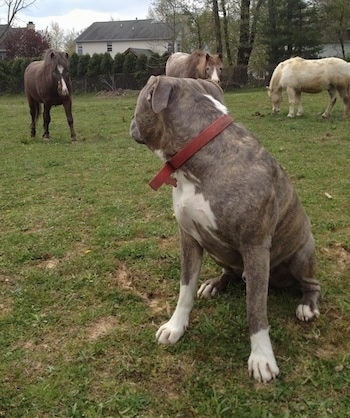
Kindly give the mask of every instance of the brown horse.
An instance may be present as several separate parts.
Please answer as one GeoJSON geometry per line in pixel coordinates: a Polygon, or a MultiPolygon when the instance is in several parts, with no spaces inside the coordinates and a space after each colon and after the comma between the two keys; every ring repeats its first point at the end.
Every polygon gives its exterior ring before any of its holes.
{"type": "Polygon", "coordinates": [[[179,52],[174,53],[168,58],[165,71],[167,76],[191,78],[198,79],[208,79],[220,83],[220,77],[223,66],[221,54],[215,55],[211,55],[203,51],[196,50],[190,54],[179,52]]]}
{"type": "Polygon", "coordinates": [[[72,113],[72,102],[71,98],[72,92],[72,85],[68,70],[69,68],[68,53],[61,52],[49,49],[45,53],[42,61],[35,61],[29,64],[26,69],[24,75],[24,87],[26,96],[28,100],[32,120],[31,127],[31,135],[33,138],[36,134],[36,123],[39,117],[41,110],[41,102],[44,106],[43,116],[44,126],[44,131],[43,138],[48,139],[50,138],[49,132],[50,112],[52,106],[63,105],[65,111],[71,134],[71,140],[76,142],[76,135],[74,129],[72,113]]]}

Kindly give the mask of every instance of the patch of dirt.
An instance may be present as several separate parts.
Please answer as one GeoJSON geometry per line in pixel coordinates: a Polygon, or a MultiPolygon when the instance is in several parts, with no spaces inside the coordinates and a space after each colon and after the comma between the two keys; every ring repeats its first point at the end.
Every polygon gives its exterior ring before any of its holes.
{"type": "Polygon", "coordinates": [[[96,322],[90,325],[89,326],[86,331],[88,340],[97,340],[102,337],[103,337],[108,334],[115,328],[118,326],[119,329],[120,325],[116,317],[110,316],[108,316],[103,318],[99,318],[96,322]]]}
{"type": "Polygon", "coordinates": [[[167,237],[163,237],[163,238],[159,240],[159,246],[163,249],[165,250],[170,249],[172,250],[174,247],[178,247],[179,239],[180,238],[176,235],[172,235],[174,236],[167,237]]]}
{"type": "Polygon", "coordinates": [[[330,244],[330,247],[325,248],[321,248],[321,253],[326,256],[330,260],[337,262],[337,274],[341,275],[350,264],[350,251],[344,244],[337,242],[330,244]]]}
{"type": "Polygon", "coordinates": [[[60,261],[56,258],[50,258],[52,259],[45,260],[40,263],[42,268],[47,269],[52,269],[56,268],[60,261]]]}
{"type": "Polygon", "coordinates": [[[132,291],[136,295],[141,299],[148,305],[154,315],[155,314],[165,311],[163,310],[168,311],[169,307],[162,298],[159,298],[153,293],[143,291],[139,291],[133,281],[133,277],[129,272],[125,263],[121,263],[118,267],[116,274],[113,278],[115,279],[117,287],[120,289],[132,291]]]}
{"type": "Polygon", "coordinates": [[[83,244],[79,242],[77,242],[71,250],[66,254],[62,260],[54,257],[49,257],[51,258],[44,259],[39,262],[39,267],[40,267],[44,269],[53,269],[55,268],[59,265],[61,261],[70,260],[75,258],[78,256],[82,256],[89,253],[91,250],[83,244]]]}

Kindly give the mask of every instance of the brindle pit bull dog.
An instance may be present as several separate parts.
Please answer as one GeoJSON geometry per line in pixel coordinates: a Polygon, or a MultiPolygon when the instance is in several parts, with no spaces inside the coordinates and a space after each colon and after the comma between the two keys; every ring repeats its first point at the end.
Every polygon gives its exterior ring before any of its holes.
{"type": "MultiPolygon", "coordinates": [[[[156,337],[160,344],[175,344],[184,333],[188,325],[201,267],[203,250],[207,251],[222,269],[221,276],[202,284],[198,292],[199,297],[208,298],[225,288],[230,280],[243,277],[246,283],[247,314],[251,344],[251,352],[248,362],[249,374],[261,382],[267,382],[275,378],[279,373],[269,336],[269,327],[267,315],[268,282],[281,286],[297,282],[301,285],[302,298],[295,312],[299,320],[308,321],[319,315],[318,302],[321,287],[315,277],[315,247],[309,220],[290,181],[281,167],[250,132],[236,123],[231,123],[176,170],[174,174],[177,183],[173,190],[173,204],[180,231],[181,280],[179,297],[176,308],[170,320],[159,328],[156,337]]],[[[152,76],[140,93],[129,133],[138,143],[146,145],[165,162],[173,158],[183,147],[217,119],[228,113],[223,101],[223,92],[219,86],[209,81],[159,76],[152,76]]]]}

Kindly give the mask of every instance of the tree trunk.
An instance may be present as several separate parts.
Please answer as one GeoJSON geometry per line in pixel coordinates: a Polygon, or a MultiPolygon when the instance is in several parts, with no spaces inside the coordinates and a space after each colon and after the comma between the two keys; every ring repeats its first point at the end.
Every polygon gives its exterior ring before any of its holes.
{"type": "Polygon", "coordinates": [[[221,28],[219,14],[218,6],[218,2],[217,0],[213,0],[213,16],[215,29],[216,47],[217,51],[215,52],[222,54],[223,52],[222,42],[221,33],[221,28]]]}
{"type": "Polygon", "coordinates": [[[221,6],[223,14],[223,18],[224,36],[225,46],[227,57],[228,62],[229,66],[232,66],[233,64],[230,45],[229,39],[228,26],[228,25],[226,9],[225,0],[221,0],[221,6]]]}
{"type": "Polygon", "coordinates": [[[239,43],[237,55],[237,65],[243,65],[248,66],[250,56],[252,49],[250,45],[250,0],[241,0],[241,4],[240,8],[241,12],[240,15],[240,26],[239,43]]]}

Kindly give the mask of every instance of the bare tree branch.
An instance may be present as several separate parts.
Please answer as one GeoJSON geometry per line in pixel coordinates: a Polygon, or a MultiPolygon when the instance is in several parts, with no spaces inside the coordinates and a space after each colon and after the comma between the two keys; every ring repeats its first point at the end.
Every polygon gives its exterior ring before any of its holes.
{"type": "Polygon", "coordinates": [[[3,0],[3,5],[7,7],[7,23],[10,27],[14,21],[19,12],[20,12],[27,9],[31,6],[37,1],[35,0],[3,0]]]}

